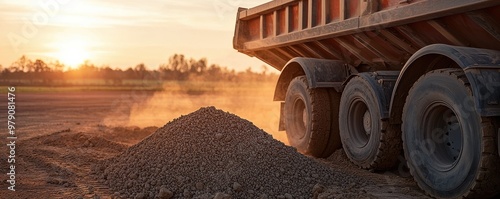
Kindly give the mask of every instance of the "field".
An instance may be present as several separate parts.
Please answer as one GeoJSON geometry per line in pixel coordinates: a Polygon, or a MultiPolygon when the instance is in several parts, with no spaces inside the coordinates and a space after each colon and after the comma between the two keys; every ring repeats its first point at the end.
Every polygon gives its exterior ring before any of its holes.
{"type": "MultiPolygon", "coordinates": [[[[212,82],[166,82],[161,89],[142,88],[138,87],[118,89],[102,87],[18,87],[16,93],[15,129],[17,137],[15,154],[16,158],[16,192],[8,191],[7,175],[1,175],[0,198],[93,198],[97,196],[110,199],[114,193],[105,185],[90,174],[92,165],[101,160],[107,159],[122,153],[129,147],[137,143],[170,121],[182,115],[188,114],[202,107],[211,106],[233,113],[252,122],[258,127],[269,133],[276,139],[286,143],[286,133],[277,131],[279,116],[279,102],[272,102],[275,82],[256,83],[212,82]]],[[[355,168],[340,150],[327,159],[314,159],[334,170],[375,182],[376,186],[363,188],[374,197],[413,198],[421,198],[425,196],[403,170],[399,170],[382,173],[373,173],[355,168]]],[[[1,108],[0,128],[5,133],[7,128],[7,100],[6,87],[2,87],[1,108]]],[[[6,163],[8,161],[7,134],[2,133],[2,150],[4,154],[0,155],[0,172],[5,173],[11,172],[6,163]]]]}

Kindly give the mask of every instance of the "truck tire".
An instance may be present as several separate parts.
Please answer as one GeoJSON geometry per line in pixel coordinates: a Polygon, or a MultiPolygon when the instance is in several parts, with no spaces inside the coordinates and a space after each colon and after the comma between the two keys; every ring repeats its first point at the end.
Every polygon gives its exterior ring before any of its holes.
{"type": "Polygon", "coordinates": [[[495,147],[496,134],[495,119],[482,117],[477,113],[469,84],[462,70],[458,69],[443,69],[429,72],[415,83],[409,93],[403,110],[402,125],[404,151],[410,171],[418,185],[430,195],[440,198],[457,198],[461,197],[474,198],[493,197],[498,191],[500,176],[500,160],[495,147]]]}
{"type": "Polygon", "coordinates": [[[330,102],[330,118],[331,116],[330,125],[330,129],[329,140],[324,152],[322,156],[324,157],[328,157],[329,156],[338,149],[340,149],[342,146],[340,135],[339,123],[338,123],[341,94],[334,89],[328,89],[329,98],[330,102]]]}
{"type": "Polygon", "coordinates": [[[327,148],[329,143],[330,133],[330,125],[331,119],[329,95],[327,89],[310,89],[308,86],[306,76],[300,76],[295,78],[291,81],[286,94],[284,111],[285,113],[285,121],[287,137],[290,145],[296,148],[299,152],[316,157],[325,157],[329,156],[327,148]]]}
{"type": "Polygon", "coordinates": [[[398,160],[398,156],[401,152],[402,148],[399,128],[389,125],[388,122],[381,119],[380,100],[375,93],[375,91],[368,81],[360,77],[355,77],[349,81],[344,90],[341,97],[339,119],[340,135],[343,147],[346,154],[352,162],[362,168],[366,169],[383,170],[393,168],[396,164],[398,160]]]}

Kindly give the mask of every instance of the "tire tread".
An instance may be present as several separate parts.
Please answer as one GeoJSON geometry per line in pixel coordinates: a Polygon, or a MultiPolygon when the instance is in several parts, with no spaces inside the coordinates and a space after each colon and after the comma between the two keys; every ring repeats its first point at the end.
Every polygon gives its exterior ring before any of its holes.
{"type": "MultiPolygon", "coordinates": [[[[312,89],[307,86],[307,92],[311,99],[311,136],[308,143],[307,148],[306,154],[316,157],[326,157],[331,154],[325,154],[328,145],[330,133],[330,122],[331,122],[329,117],[324,117],[330,115],[330,106],[329,97],[326,89],[312,89]]],[[[300,76],[296,78],[296,79],[306,86],[308,85],[307,78],[304,76],[300,76]]]]}

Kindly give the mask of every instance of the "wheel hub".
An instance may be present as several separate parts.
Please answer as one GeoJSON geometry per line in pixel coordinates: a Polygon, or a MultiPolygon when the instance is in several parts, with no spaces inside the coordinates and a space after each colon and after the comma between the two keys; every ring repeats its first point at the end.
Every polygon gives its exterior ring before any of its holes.
{"type": "Polygon", "coordinates": [[[448,121],[446,127],[447,131],[445,135],[446,137],[446,145],[450,154],[453,158],[454,160],[458,160],[457,159],[460,154],[462,141],[461,140],[461,130],[458,121],[448,121]]]}
{"type": "Polygon", "coordinates": [[[304,107],[302,115],[302,119],[304,127],[307,126],[307,119],[308,121],[307,110],[304,108],[306,107],[304,107]]]}
{"type": "Polygon", "coordinates": [[[463,132],[459,121],[456,115],[449,106],[443,103],[435,103],[427,108],[424,118],[428,121],[423,124],[425,131],[423,139],[430,142],[427,150],[430,150],[429,156],[433,159],[435,169],[442,171],[447,171],[452,169],[456,164],[461,155],[463,147],[463,132]]]}
{"type": "Polygon", "coordinates": [[[305,137],[307,129],[308,123],[308,114],[307,109],[303,100],[301,99],[296,99],[293,103],[293,107],[291,115],[292,117],[291,125],[294,126],[289,130],[287,132],[288,134],[293,137],[297,139],[301,139],[305,137]],[[295,130],[290,130],[293,129],[295,130]]]}
{"type": "Polygon", "coordinates": [[[347,121],[353,144],[358,148],[363,148],[369,143],[371,135],[372,125],[372,120],[370,112],[365,102],[360,98],[354,100],[350,106],[349,113],[347,121]]]}
{"type": "Polygon", "coordinates": [[[364,129],[367,135],[370,135],[371,131],[371,125],[372,125],[370,112],[367,109],[366,112],[364,114],[363,119],[363,123],[364,129]]]}

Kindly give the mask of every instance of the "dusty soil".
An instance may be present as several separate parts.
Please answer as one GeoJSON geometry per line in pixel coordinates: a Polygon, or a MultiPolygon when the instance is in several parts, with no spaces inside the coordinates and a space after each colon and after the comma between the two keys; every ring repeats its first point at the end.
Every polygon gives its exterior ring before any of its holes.
{"type": "MultiPolygon", "coordinates": [[[[127,114],[131,107],[117,105],[117,99],[133,98],[137,102],[150,98],[154,93],[142,92],[140,96],[132,92],[90,92],[17,94],[16,123],[16,130],[18,138],[16,142],[16,192],[7,190],[7,175],[0,175],[0,198],[97,198],[111,198],[114,193],[102,180],[100,181],[91,174],[91,168],[101,161],[117,156],[126,151],[128,147],[138,143],[146,137],[156,131],[158,127],[113,126],[106,122],[112,114],[127,114]]],[[[405,170],[402,162],[399,169],[380,173],[372,172],[359,169],[352,165],[340,149],[327,159],[317,159],[307,158],[336,172],[359,179],[355,188],[371,198],[424,198],[425,196],[416,185],[405,170]]],[[[7,160],[8,150],[6,146],[7,133],[1,133],[1,151],[5,154],[0,154],[0,173],[8,173],[7,160]]],[[[343,187],[349,185],[342,185],[338,183],[325,184],[324,197],[336,197],[357,198],[356,195],[342,195],[336,187],[343,187]]],[[[0,120],[0,129],[6,129],[6,107],[0,107],[2,114],[0,120]]],[[[1,97],[0,104],[6,104],[6,97],[1,97]]],[[[116,118],[123,116],[117,115],[116,118]]]]}

